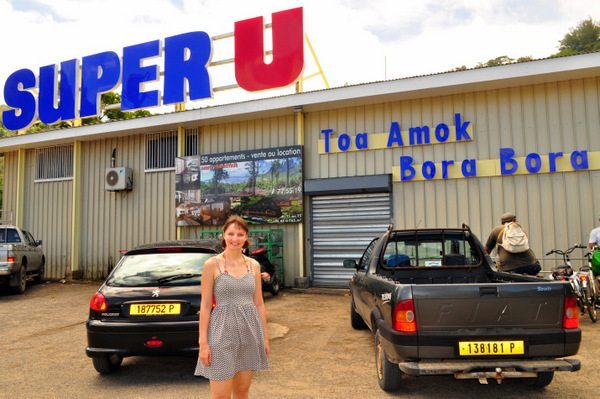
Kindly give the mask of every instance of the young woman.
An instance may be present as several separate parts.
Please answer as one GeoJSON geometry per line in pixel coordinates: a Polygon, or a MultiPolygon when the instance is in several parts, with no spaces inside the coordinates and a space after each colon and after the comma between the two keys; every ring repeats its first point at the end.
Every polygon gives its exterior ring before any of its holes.
{"type": "Polygon", "coordinates": [[[267,357],[270,350],[266,320],[266,313],[262,295],[260,265],[253,259],[244,256],[242,250],[248,247],[248,224],[239,216],[230,216],[223,226],[223,252],[211,258],[205,263],[202,279],[201,291],[202,295],[199,324],[199,358],[195,373],[209,379],[210,383],[211,398],[247,398],[254,370],[266,369],[268,365],[267,357]],[[213,297],[216,304],[213,310],[213,297]]]}

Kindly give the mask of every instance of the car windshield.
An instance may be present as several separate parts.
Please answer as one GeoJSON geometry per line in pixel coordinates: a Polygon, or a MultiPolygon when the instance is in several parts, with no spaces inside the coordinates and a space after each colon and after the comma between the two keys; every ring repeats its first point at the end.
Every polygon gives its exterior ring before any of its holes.
{"type": "Polygon", "coordinates": [[[118,265],[106,283],[108,286],[136,286],[181,285],[199,285],[205,261],[215,254],[209,253],[158,253],[126,255],[118,265]]]}

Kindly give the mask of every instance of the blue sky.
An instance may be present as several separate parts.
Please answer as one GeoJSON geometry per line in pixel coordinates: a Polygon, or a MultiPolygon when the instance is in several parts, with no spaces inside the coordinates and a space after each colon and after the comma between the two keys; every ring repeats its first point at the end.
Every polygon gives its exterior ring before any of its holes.
{"type": "MultiPolygon", "coordinates": [[[[268,21],[272,12],[300,6],[304,7],[305,28],[331,86],[338,86],[447,71],[458,66],[474,67],[478,63],[503,55],[515,58],[526,56],[541,58],[557,52],[558,42],[570,29],[586,18],[600,19],[600,0],[356,0],[302,1],[272,0],[258,1],[194,0],[0,0],[0,32],[2,39],[2,62],[0,66],[0,81],[3,85],[10,73],[22,68],[32,69],[37,74],[39,67],[108,50],[122,53],[122,47],[201,29],[212,36],[233,31],[234,21],[261,16],[268,21]]],[[[215,44],[213,60],[231,56],[231,44],[215,44]]],[[[234,83],[233,72],[224,70],[220,75],[211,73],[216,85],[234,83]]],[[[312,73],[316,68],[307,53],[306,73],[312,73]]],[[[305,87],[318,89],[323,88],[321,80],[315,79],[305,87]]],[[[0,90],[0,103],[4,102],[0,90]]]]}

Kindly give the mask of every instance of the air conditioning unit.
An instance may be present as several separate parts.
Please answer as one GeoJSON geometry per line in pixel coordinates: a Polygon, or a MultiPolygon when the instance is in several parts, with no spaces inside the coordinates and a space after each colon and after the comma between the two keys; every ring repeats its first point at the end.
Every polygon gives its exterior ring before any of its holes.
{"type": "Polygon", "coordinates": [[[114,191],[131,190],[133,183],[133,174],[132,169],[124,167],[114,167],[112,168],[107,168],[105,172],[105,190],[110,191],[114,191]]]}

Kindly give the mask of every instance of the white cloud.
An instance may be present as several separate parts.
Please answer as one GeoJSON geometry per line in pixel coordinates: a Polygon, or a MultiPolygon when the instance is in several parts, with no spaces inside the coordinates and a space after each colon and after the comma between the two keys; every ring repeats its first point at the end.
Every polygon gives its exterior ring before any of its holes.
{"type": "MultiPolygon", "coordinates": [[[[190,31],[203,30],[212,35],[231,32],[235,21],[260,16],[269,19],[272,12],[300,6],[304,7],[305,27],[327,76],[333,86],[359,83],[445,71],[463,65],[470,67],[501,55],[517,58],[521,56],[545,57],[557,51],[558,42],[569,30],[588,17],[599,18],[600,2],[596,0],[572,0],[568,2],[557,0],[428,0],[343,0],[315,1],[268,0],[257,2],[214,0],[87,0],[40,0],[21,3],[17,11],[11,4],[16,1],[0,0],[0,34],[2,38],[2,62],[0,66],[0,82],[2,86],[10,73],[22,68],[29,68],[36,72],[42,66],[109,50],[121,53],[123,47],[190,31]]],[[[213,56],[222,56],[217,49],[213,56]]]]}

